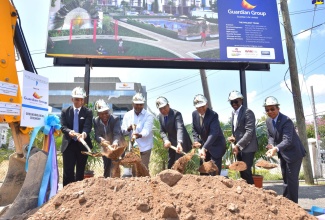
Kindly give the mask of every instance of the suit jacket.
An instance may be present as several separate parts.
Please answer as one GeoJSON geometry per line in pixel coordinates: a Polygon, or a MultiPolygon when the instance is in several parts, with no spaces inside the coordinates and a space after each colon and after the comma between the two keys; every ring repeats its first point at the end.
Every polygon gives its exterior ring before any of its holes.
{"type": "Polygon", "coordinates": [[[192,142],[188,133],[184,125],[183,119],[181,113],[176,110],[172,109],[170,109],[168,116],[167,124],[165,126],[164,120],[164,116],[160,113],[158,117],[160,124],[160,135],[161,137],[164,141],[169,140],[173,146],[177,146],[179,140],[183,142],[182,143],[183,151],[186,152],[190,151],[192,148],[192,142]]]}
{"type": "Polygon", "coordinates": [[[97,117],[93,119],[93,122],[95,134],[95,139],[99,144],[100,142],[100,137],[101,137],[108,141],[112,144],[117,141],[119,145],[125,144],[124,142],[124,138],[122,134],[120,121],[118,117],[114,115],[110,115],[108,122],[108,128],[105,133],[104,125],[101,122],[99,117],[97,115],[97,117]]]}
{"type": "Polygon", "coordinates": [[[246,152],[256,152],[258,148],[258,144],[256,135],[255,124],[255,116],[253,112],[249,109],[243,106],[242,106],[239,112],[237,119],[237,124],[235,132],[234,130],[234,126],[233,121],[234,117],[234,113],[232,113],[232,121],[231,119],[232,127],[232,133],[234,136],[236,140],[236,144],[239,146],[241,151],[246,152]]]}
{"type": "Polygon", "coordinates": [[[200,118],[199,113],[195,110],[192,114],[192,124],[193,128],[192,132],[194,141],[200,142],[202,146],[203,147],[208,150],[211,155],[216,158],[221,158],[224,154],[226,151],[226,142],[222,131],[220,125],[218,118],[218,114],[210,109],[208,108],[205,114],[202,126],[201,128],[200,123],[200,118]]]}
{"type": "Polygon", "coordinates": [[[306,151],[299,138],[295,130],[294,125],[291,119],[280,112],[276,122],[275,129],[273,129],[272,119],[267,117],[266,123],[268,130],[268,143],[278,147],[279,151],[278,154],[280,158],[284,159],[287,163],[291,163],[296,161],[300,159],[306,155],[306,151]]]}
{"type": "MultiPolygon", "coordinates": [[[[73,106],[71,106],[67,108],[62,110],[60,119],[62,127],[61,126],[61,130],[63,133],[63,137],[61,147],[61,152],[63,153],[69,144],[73,139],[69,136],[69,132],[74,129],[73,128],[74,112],[73,106]]],[[[87,136],[85,140],[89,147],[92,148],[91,140],[90,137],[89,133],[91,132],[92,126],[92,119],[93,115],[91,110],[83,106],[82,106],[78,115],[79,121],[79,133],[86,132],[87,136]]]]}

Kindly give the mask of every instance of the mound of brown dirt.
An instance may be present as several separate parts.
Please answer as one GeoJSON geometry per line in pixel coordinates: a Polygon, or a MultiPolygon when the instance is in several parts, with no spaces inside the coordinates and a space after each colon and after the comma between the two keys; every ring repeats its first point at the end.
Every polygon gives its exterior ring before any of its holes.
{"type": "Polygon", "coordinates": [[[92,178],[86,179],[81,182],[72,183],[62,190],[53,198],[31,216],[28,218],[32,220],[41,219],[76,219],[80,220],[99,219],[140,220],[167,219],[183,219],[187,220],[200,219],[230,219],[234,220],[241,219],[316,219],[296,204],[281,196],[277,196],[274,191],[260,189],[241,181],[227,179],[221,176],[205,176],[183,175],[176,171],[172,170],[167,170],[162,172],[154,178],[147,177],[123,178],[92,178]]]}
{"type": "Polygon", "coordinates": [[[229,169],[237,171],[243,171],[247,169],[247,166],[245,162],[241,161],[237,161],[229,165],[229,169]]]}
{"type": "Polygon", "coordinates": [[[263,160],[259,160],[255,165],[258,167],[260,167],[266,169],[272,169],[277,167],[277,164],[271,163],[267,161],[263,160]]]}

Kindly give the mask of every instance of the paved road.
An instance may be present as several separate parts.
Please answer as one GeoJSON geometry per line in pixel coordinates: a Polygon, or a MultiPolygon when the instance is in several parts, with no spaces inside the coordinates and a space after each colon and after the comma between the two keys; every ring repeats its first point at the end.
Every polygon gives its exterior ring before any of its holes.
{"type": "MultiPolygon", "coordinates": [[[[325,186],[323,181],[322,185],[317,185],[309,186],[300,184],[299,191],[299,197],[298,204],[307,211],[310,211],[311,206],[319,206],[317,207],[325,208],[325,186]]],[[[265,189],[269,189],[273,190],[279,194],[280,195],[282,195],[283,191],[283,187],[282,183],[263,183],[263,188],[265,189]]]]}

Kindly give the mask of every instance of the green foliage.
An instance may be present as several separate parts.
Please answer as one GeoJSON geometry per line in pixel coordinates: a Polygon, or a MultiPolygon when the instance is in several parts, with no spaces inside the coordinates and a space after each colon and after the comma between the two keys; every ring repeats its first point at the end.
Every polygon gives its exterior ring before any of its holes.
{"type": "Polygon", "coordinates": [[[55,7],[55,1],[57,0],[51,0],[51,7],[55,7]]]}
{"type": "Polygon", "coordinates": [[[199,34],[201,29],[201,25],[199,24],[194,24],[196,25],[192,25],[187,27],[187,31],[188,35],[190,35],[199,34]]]}
{"type": "Polygon", "coordinates": [[[220,59],[220,49],[212,49],[214,50],[210,50],[201,52],[193,53],[197,56],[202,59],[220,59]]]}
{"type": "Polygon", "coordinates": [[[159,9],[158,0],[154,0],[153,6],[151,7],[153,7],[153,11],[156,13],[158,13],[159,9]]]}
{"type": "MultiPolygon", "coordinates": [[[[318,134],[321,141],[320,148],[325,150],[325,116],[321,116],[316,119],[318,130],[318,134]]],[[[306,128],[307,138],[315,138],[315,134],[314,123],[306,123],[306,128]]]]}
{"type": "Polygon", "coordinates": [[[219,33],[219,29],[218,25],[209,25],[209,29],[211,34],[215,34],[219,33]]]}
{"type": "Polygon", "coordinates": [[[153,137],[154,142],[151,155],[150,164],[150,169],[151,175],[155,175],[162,171],[163,170],[167,169],[168,161],[168,150],[163,147],[163,141],[160,136],[160,125],[159,121],[155,116],[154,120],[153,131],[153,137]]]}
{"type": "Polygon", "coordinates": [[[8,160],[10,155],[14,153],[14,150],[10,150],[6,148],[0,148],[0,165],[4,160],[8,160]]]}
{"type": "MultiPolygon", "coordinates": [[[[102,164],[102,157],[96,157],[88,156],[88,157],[86,165],[85,172],[88,171],[93,171],[95,167],[102,164]]],[[[90,137],[93,148],[92,147],[92,152],[99,152],[101,151],[101,147],[97,142],[95,139],[95,134],[94,129],[92,129],[89,135],[90,135],[90,137]]]]}
{"type": "Polygon", "coordinates": [[[158,27],[153,26],[155,25],[143,23],[132,19],[128,19],[128,23],[135,26],[151,31],[152,31],[159,34],[176,39],[178,39],[178,33],[174,31],[169,30],[164,28],[158,27]]]}
{"type": "Polygon", "coordinates": [[[267,129],[266,125],[265,118],[261,118],[263,119],[258,120],[256,124],[256,132],[258,143],[258,150],[255,152],[253,164],[253,173],[254,175],[256,171],[255,164],[259,159],[261,159],[272,162],[276,162],[277,161],[273,158],[270,158],[266,157],[266,151],[267,151],[266,147],[268,143],[268,136],[267,129]]]}

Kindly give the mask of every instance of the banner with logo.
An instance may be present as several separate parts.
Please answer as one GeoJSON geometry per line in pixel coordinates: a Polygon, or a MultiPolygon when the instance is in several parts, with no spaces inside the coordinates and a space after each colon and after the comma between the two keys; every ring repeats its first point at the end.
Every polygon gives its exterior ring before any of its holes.
{"type": "Polygon", "coordinates": [[[116,83],[116,90],[134,90],[134,83],[116,83]]]}
{"type": "Polygon", "coordinates": [[[23,71],[22,97],[21,125],[21,126],[34,127],[44,126],[44,119],[48,114],[49,87],[48,78],[44,77],[28,71],[23,71]]]}
{"type": "MultiPolygon", "coordinates": [[[[73,58],[85,58],[119,60],[123,62],[123,67],[132,67],[133,61],[142,62],[144,67],[149,67],[155,62],[163,61],[177,63],[184,67],[190,63],[202,69],[202,63],[224,62],[277,63],[284,63],[278,13],[276,0],[228,0],[208,1],[194,0],[194,7],[189,11],[187,6],[180,6],[175,12],[175,7],[167,4],[167,0],[161,6],[165,13],[156,13],[146,10],[140,12],[117,10],[112,16],[102,12],[111,4],[104,6],[89,0],[67,2],[62,1],[56,1],[56,7],[52,6],[50,8],[48,27],[48,35],[46,57],[73,58]]],[[[122,6],[112,3],[116,7],[122,6]]]]}
{"type": "Polygon", "coordinates": [[[224,33],[220,37],[220,59],[230,61],[243,61],[256,62],[260,61],[273,63],[278,62],[283,63],[284,61],[278,15],[277,8],[277,2],[274,0],[236,0],[232,1],[226,0],[218,0],[219,24],[220,33],[224,33]]]}

